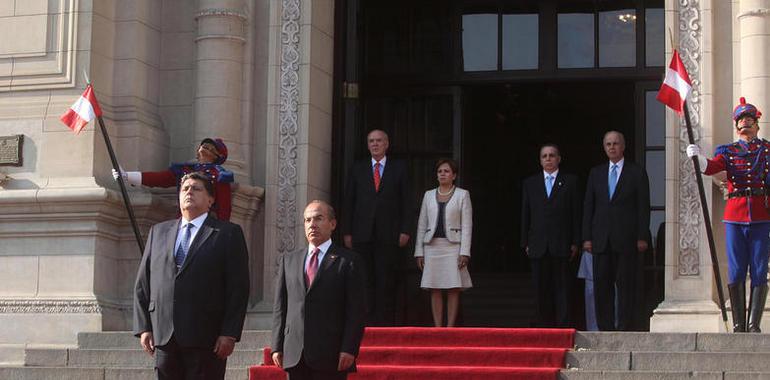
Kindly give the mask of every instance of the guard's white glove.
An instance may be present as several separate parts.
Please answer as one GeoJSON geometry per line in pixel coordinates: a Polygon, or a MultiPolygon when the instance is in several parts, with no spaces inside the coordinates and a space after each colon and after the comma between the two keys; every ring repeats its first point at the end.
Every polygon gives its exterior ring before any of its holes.
{"type": "Polygon", "coordinates": [[[693,144],[691,144],[686,147],[686,153],[688,157],[692,157],[700,154],[700,149],[697,145],[693,144]]]}
{"type": "Polygon", "coordinates": [[[142,181],[142,177],[141,172],[133,171],[126,172],[120,166],[120,172],[116,171],[113,167],[112,172],[112,176],[116,182],[121,175],[124,182],[132,186],[137,186],[141,185],[142,181]]]}
{"type": "Polygon", "coordinates": [[[686,147],[686,153],[688,157],[692,157],[697,156],[700,166],[701,172],[705,172],[708,163],[706,158],[700,154],[700,147],[694,144],[691,144],[686,147]]]}

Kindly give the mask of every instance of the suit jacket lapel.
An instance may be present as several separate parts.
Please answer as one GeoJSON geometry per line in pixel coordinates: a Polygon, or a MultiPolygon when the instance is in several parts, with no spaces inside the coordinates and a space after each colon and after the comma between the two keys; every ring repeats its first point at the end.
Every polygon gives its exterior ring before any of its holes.
{"type": "MultiPolygon", "coordinates": [[[[601,174],[599,178],[600,183],[598,188],[602,190],[602,196],[606,199],[611,200],[609,197],[609,165],[610,164],[606,163],[601,166],[601,174]]],[[[616,189],[617,191],[617,186],[616,189]]]]}
{"type": "Polygon", "coordinates": [[[390,163],[388,162],[384,165],[380,181],[379,191],[378,192],[382,191],[386,178],[389,178],[390,168],[392,161],[390,163]]]}
{"type": "Polygon", "coordinates": [[[364,171],[362,174],[368,179],[367,182],[369,184],[369,188],[372,192],[376,193],[378,191],[375,189],[374,180],[374,167],[371,162],[371,157],[366,161],[366,165],[363,166],[364,171]]]}
{"type": "Polygon", "coordinates": [[[162,233],[163,239],[160,243],[163,250],[160,252],[167,252],[166,259],[167,264],[175,266],[175,245],[181,223],[181,218],[174,224],[169,224],[168,230],[162,233]]]}
{"type": "Polygon", "coordinates": [[[183,264],[179,271],[180,273],[186,269],[190,264],[194,258],[199,249],[202,245],[210,236],[214,231],[218,230],[212,217],[208,216],[205,220],[201,226],[200,231],[198,231],[190,245],[187,255],[183,264]]]}

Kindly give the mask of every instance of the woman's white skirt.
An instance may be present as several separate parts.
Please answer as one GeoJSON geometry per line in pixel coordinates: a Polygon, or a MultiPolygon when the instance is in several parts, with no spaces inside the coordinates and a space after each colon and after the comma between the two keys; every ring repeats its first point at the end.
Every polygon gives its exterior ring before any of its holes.
{"type": "Polygon", "coordinates": [[[460,288],[464,289],[471,288],[472,284],[470,276],[466,266],[458,270],[458,260],[460,253],[460,244],[451,242],[445,238],[433,238],[424,248],[424,265],[421,283],[421,288],[426,289],[449,289],[460,288]]]}

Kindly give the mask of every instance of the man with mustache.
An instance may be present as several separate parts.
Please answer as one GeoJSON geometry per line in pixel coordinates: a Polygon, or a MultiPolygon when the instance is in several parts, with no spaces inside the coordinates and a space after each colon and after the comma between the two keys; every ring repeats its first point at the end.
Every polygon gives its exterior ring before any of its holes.
{"type": "Polygon", "coordinates": [[[727,173],[728,198],[724,213],[724,219],[728,265],[728,288],[731,302],[734,332],[761,332],[760,325],[767,294],[768,251],[770,247],[770,216],[768,200],[768,171],[770,171],[770,141],[756,137],[759,129],[758,123],[761,113],[755,106],[746,102],[745,98],[741,97],[740,102],[733,111],[733,118],[739,139],[735,142],[718,146],[713,159],[708,159],[701,155],[698,145],[689,145],[686,150],[688,157],[698,156],[703,174],[712,175],[722,171],[727,173]],[[749,307],[748,324],[746,323],[745,286],[747,270],[751,278],[751,303],[749,307]]]}

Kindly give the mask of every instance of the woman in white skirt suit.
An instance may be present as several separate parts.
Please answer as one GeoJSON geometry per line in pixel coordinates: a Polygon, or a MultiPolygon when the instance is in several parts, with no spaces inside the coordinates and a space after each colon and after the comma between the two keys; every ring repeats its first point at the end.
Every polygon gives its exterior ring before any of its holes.
{"type": "Polygon", "coordinates": [[[426,191],[422,202],[415,244],[415,254],[417,265],[423,273],[421,283],[422,288],[431,291],[431,304],[434,323],[436,327],[442,327],[443,307],[443,291],[447,292],[447,327],[455,326],[459,305],[459,291],[472,287],[470,276],[467,268],[470,256],[472,229],[472,207],[469,192],[454,185],[457,174],[457,163],[449,159],[440,159],[436,165],[437,180],[439,184],[438,188],[426,191]]]}

